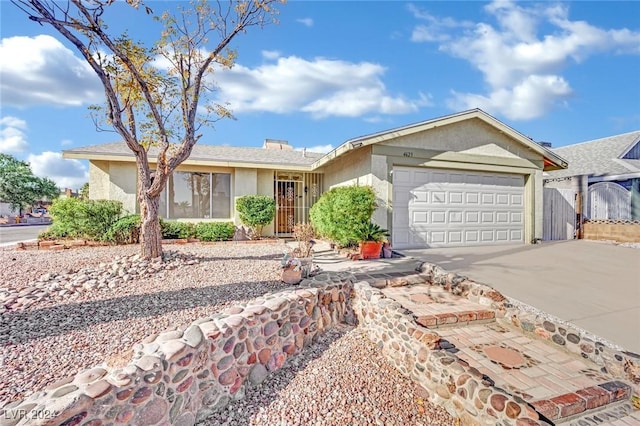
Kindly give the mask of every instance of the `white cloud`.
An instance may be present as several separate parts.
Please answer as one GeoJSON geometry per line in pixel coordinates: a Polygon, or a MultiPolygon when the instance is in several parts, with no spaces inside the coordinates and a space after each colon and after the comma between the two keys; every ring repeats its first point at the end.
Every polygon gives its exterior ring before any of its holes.
{"type": "Polygon", "coordinates": [[[306,148],[299,148],[296,150],[301,150],[306,149],[307,152],[322,153],[327,153],[333,150],[334,146],[330,144],[325,144],[327,145],[318,145],[306,148]]]}
{"type": "Polygon", "coordinates": [[[314,24],[314,20],[311,18],[300,18],[302,19],[297,19],[296,21],[308,27],[312,27],[314,24]]]}
{"type": "Polygon", "coordinates": [[[553,75],[543,76],[533,75],[526,78],[512,88],[503,88],[492,91],[488,96],[466,93],[462,94],[453,92],[453,98],[449,100],[447,104],[451,109],[458,110],[478,107],[486,111],[499,111],[508,118],[514,120],[527,120],[542,116],[547,111],[561,103],[571,95],[572,91],[567,82],[561,77],[553,75]]]}
{"type": "Polygon", "coordinates": [[[62,189],[66,188],[79,189],[83,184],[89,180],[89,174],[87,169],[81,161],[73,159],[63,159],[61,153],[46,151],[38,155],[30,154],[27,160],[30,164],[33,172],[36,176],[50,178],[62,189]]]}
{"type": "Polygon", "coordinates": [[[413,4],[409,4],[407,8],[416,18],[426,23],[418,25],[412,30],[411,41],[418,42],[441,42],[451,39],[449,32],[453,29],[458,28],[467,28],[473,26],[472,22],[464,21],[457,21],[451,18],[439,18],[432,15],[426,11],[420,9],[413,4]]]}
{"type": "Polygon", "coordinates": [[[8,116],[0,118],[0,152],[7,154],[19,154],[25,152],[28,148],[28,143],[26,135],[24,132],[27,128],[27,125],[25,121],[15,117],[8,116]]]}
{"type": "Polygon", "coordinates": [[[53,37],[46,35],[39,35],[34,37],[26,37],[20,36],[5,38],[0,41],[0,55],[3,59],[0,68],[0,96],[4,104],[20,107],[35,105],[51,105],[76,106],[98,102],[103,98],[103,90],[98,78],[86,62],[53,37]]]}
{"type": "Polygon", "coordinates": [[[272,60],[277,59],[281,56],[281,52],[276,50],[264,50],[261,52],[263,57],[266,59],[272,60]]]}
{"type": "Polygon", "coordinates": [[[486,94],[454,92],[454,97],[447,102],[452,108],[463,109],[479,107],[493,113],[497,112],[515,120],[525,120],[542,116],[556,106],[564,104],[573,93],[570,83],[562,76],[561,71],[573,63],[579,63],[589,57],[604,52],[614,52],[622,54],[640,54],[640,33],[625,29],[601,29],[583,21],[570,21],[568,7],[549,3],[518,3],[508,0],[497,0],[485,6],[485,10],[497,23],[478,22],[471,27],[465,22],[457,23],[450,18],[437,18],[411,5],[410,10],[416,18],[427,22],[415,26],[412,37],[413,42],[437,42],[440,50],[467,61],[481,72],[489,88],[486,94]],[[552,27],[547,33],[541,34],[543,24],[552,27]]]}
{"type": "Polygon", "coordinates": [[[65,139],[61,141],[61,146],[69,146],[73,144],[73,141],[68,139],[65,139]]]}
{"type": "Polygon", "coordinates": [[[228,102],[234,113],[250,111],[265,111],[282,114],[300,111],[308,112],[316,118],[331,116],[345,116],[354,117],[370,114],[400,114],[417,111],[420,107],[430,105],[429,98],[421,94],[418,99],[409,99],[404,96],[389,94],[381,78],[385,72],[385,68],[379,64],[367,62],[354,63],[345,61],[320,58],[306,60],[295,56],[279,57],[276,63],[262,65],[256,68],[249,68],[238,64],[230,70],[220,70],[216,75],[219,91],[219,99],[228,102]]]}

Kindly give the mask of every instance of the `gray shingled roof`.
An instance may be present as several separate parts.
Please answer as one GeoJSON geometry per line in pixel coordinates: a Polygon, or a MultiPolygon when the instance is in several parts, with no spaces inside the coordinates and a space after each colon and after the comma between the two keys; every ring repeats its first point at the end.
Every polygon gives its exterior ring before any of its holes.
{"type": "Polygon", "coordinates": [[[640,172],[640,160],[621,159],[625,152],[632,146],[640,141],[640,130],[632,132],[552,149],[556,153],[568,161],[569,165],[567,169],[547,172],[549,179],[581,175],[597,176],[610,175],[622,175],[636,172],[640,172]]]}
{"type": "MultiPolygon", "coordinates": [[[[325,154],[320,153],[308,152],[304,153],[297,150],[288,150],[270,149],[246,147],[235,147],[215,145],[196,144],[193,149],[189,159],[199,161],[224,162],[238,162],[271,164],[275,166],[309,166],[325,154]]],[[[115,142],[88,146],[65,150],[64,153],[75,154],[97,154],[128,157],[133,158],[133,154],[128,148],[124,142],[115,142]]],[[[151,147],[150,154],[155,155],[155,150],[151,147]]]]}

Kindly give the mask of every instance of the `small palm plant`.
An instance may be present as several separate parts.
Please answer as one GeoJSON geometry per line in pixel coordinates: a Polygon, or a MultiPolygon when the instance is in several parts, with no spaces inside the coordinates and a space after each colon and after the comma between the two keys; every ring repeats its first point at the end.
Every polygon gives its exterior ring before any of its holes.
{"type": "Polygon", "coordinates": [[[379,225],[372,222],[362,224],[355,229],[355,236],[359,242],[370,241],[381,242],[385,240],[388,235],[388,230],[381,228],[379,225]]]}

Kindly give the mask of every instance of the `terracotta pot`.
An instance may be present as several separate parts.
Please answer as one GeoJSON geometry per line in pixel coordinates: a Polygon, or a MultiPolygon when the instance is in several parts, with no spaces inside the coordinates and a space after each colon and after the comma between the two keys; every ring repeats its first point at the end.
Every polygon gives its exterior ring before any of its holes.
{"type": "Polygon", "coordinates": [[[283,269],[282,276],[282,281],[286,283],[287,284],[294,285],[299,283],[302,279],[302,270],[295,271],[293,267],[289,268],[287,268],[283,269]]]}
{"type": "Polygon", "coordinates": [[[382,247],[383,243],[381,242],[370,241],[360,242],[360,253],[363,259],[379,259],[380,257],[382,247]]]}

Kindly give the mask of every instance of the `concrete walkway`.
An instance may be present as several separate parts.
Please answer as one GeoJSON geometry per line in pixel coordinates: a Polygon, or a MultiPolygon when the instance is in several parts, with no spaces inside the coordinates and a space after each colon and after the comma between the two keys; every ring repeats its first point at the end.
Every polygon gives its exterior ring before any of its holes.
{"type": "Polygon", "coordinates": [[[635,353],[640,353],[640,250],[603,243],[581,240],[551,242],[535,245],[516,245],[414,250],[403,250],[404,258],[354,261],[339,256],[320,243],[316,248],[315,262],[325,271],[348,271],[358,274],[388,274],[392,276],[411,271],[422,261],[436,264],[449,271],[465,275],[478,282],[491,286],[506,295],[544,311],[635,353]]]}

